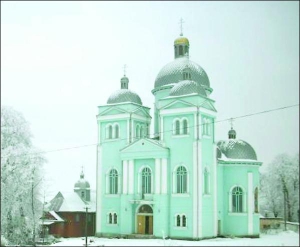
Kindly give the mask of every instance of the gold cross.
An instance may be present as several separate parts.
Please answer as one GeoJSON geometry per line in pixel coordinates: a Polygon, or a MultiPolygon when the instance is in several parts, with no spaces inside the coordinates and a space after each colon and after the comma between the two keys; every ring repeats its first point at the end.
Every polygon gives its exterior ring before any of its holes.
{"type": "Polygon", "coordinates": [[[183,25],[182,25],[184,22],[182,18],[181,18],[179,23],[180,25],[180,29],[181,31],[180,36],[183,36],[183,25]]]}

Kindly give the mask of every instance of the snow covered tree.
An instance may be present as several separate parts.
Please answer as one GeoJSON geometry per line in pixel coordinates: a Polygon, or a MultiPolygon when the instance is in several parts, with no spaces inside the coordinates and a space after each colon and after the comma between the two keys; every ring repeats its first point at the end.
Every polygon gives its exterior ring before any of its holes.
{"type": "Polygon", "coordinates": [[[33,147],[31,141],[32,136],[30,132],[29,125],[21,114],[10,107],[2,106],[1,109],[1,234],[9,241],[14,244],[26,244],[35,242],[36,229],[38,228],[38,221],[42,213],[42,206],[38,199],[39,188],[42,177],[42,166],[45,161],[42,155],[38,154],[38,150],[33,147]]]}
{"type": "Polygon", "coordinates": [[[286,204],[286,213],[287,221],[298,221],[299,199],[299,153],[293,157],[286,154],[279,154],[268,166],[266,172],[261,175],[261,208],[267,209],[274,213],[275,217],[279,216],[284,217],[284,201],[286,204]],[[284,200],[284,194],[285,193],[286,197],[284,200]]]}

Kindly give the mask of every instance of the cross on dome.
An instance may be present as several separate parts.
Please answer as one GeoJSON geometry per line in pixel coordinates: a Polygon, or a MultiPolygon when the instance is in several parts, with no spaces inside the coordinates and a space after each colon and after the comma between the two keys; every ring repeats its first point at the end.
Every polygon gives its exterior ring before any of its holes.
{"type": "Polygon", "coordinates": [[[180,31],[180,36],[183,36],[183,24],[184,22],[182,18],[181,17],[179,24],[180,24],[180,28],[181,32],[180,31]]]}
{"type": "Polygon", "coordinates": [[[123,67],[124,72],[124,76],[126,76],[126,71],[127,65],[125,63],[123,67]]]}
{"type": "Polygon", "coordinates": [[[230,120],[231,129],[233,129],[233,122],[234,122],[233,118],[230,118],[229,122],[230,120]]]}

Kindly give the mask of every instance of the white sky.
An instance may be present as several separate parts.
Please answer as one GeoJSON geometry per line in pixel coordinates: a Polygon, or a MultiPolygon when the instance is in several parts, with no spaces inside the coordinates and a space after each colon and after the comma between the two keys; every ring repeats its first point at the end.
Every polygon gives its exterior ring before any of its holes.
{"type": "MultiPolygon", "coordinates": [[[[22,113],[31,126],[34,137],[33,144],[44,151],[97,143],[97,126],[96,122],[97,106],[105,104],[110,94],[120,88],[120,79],[123,75],[123,64],[128,65],[129,88],[138,93],[146,106],[153,108],[154,98],[151,92],[158,72],[167,63],[174,59],[173,42],[180,34],[179,19],[184,18],[183,33],[190,41],[190,59],[199,64],[208,74],[213,92],[210,97],[215,100],[218,113],[217,120],[225,119],[299,103],[299,2],[205,2],[201,1],[175,2],[107,2],[101,1],[82,2],[30,2],[1,2],[1,104],[11,106],[22,113]]],[[[234,127],[237,132],[237,137],[249,142],[255,149],[259,160],[266,166],[276,155],[284,152],[295,154],[299,149],[299,106],[287,109],[235,120],[234,127]]],[[[96,183],[96,146],[89,146],[82,148],[46,153],[48,162],[45,166],[46,178],[51,185],[47,193],[74,189],[73,185],[78,180],[82,165],[93,189],[96,183]]],[[[227,133],[230,127],[229,121],[216,124],[216,141],[227,138],[227,133]]]]}

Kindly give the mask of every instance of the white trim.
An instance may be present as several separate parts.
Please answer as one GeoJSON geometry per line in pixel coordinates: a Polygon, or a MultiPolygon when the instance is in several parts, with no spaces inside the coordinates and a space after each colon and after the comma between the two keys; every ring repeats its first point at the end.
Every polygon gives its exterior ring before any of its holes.
{"type": "Polygon", "coordinates": [[[160,119],[161,123],[160,126],[161,124],[160,137],[161,141],[163,141],[164,135],[164,126],[163,117],[162,115],[160,119]]]}
{"type": "Polygon", "coordinates": [[[197,179],[195,182],[197,183],[198,187],[198,193],[197,197],[199,202],[198,209],[198,237],[201,238],[202,238],[202,210],[203,206],[202,201],[202,183],[197,181],[200,181],[202,177],[201,175],[202,173],[202,146],[200,141],[198,141],[198,151],[197,149],[198,157],[198,170],[197,179]]]}
{"type": "Polygon", "coordinates": [[[160,115],[164,115],[179,114],[179,113],[184,114],[194,112],[196,112],[197,108],[193,106],[194,107],[187,107],[172,109],[161,109],[160,111],[160,115]]]}
{"type": "Polygon", "coordinates": [[[133,160],[129,160],[128,163],[128,184],[129,182],[128,187],[128,192],[129,194],[133,194],[134,192],[134,162],[133,160]]]}
{"type": "Polygon", "coordinates": [[[197,218],[198,220],[197,211],[197,183],[194,181],[197,181],[197,176],[196,172],[197,166],[197,139],[193,144],[193,181],[193,216],[194,214],[193,221],[193,237],[196,238],[197,238],[197,218]]]}
{"type": "Polygon", "coordinates": [[[253,234],[253,203],[254,205],[253,198],[253,174],[252,172],[248,172],[248,234],[251,235],[253,234]]]}
{"type": "Polygon", "coordinates": [[[156,194],[160,194],[161,190],[161,159],[157,158],[155,160],[155,192],[156,194]]]}
{"type": "Polygon", "coordinates": [[[167,192],[167,185],[168,181],[167,174],[167,160],[166,158],[162,158],[162,164],[161,162],[162,170],[162,185],[161,192],[162,194],[166,194],[167,192]]]}
{"type": "Polygon", "coordinates": [[[172,192],[171,197],[189,197],[192,196],[188,193],[173,193],[172,192]]]}
{"type": "Polygon", "coordinates": [[[128,118],[127,123],[127,143],[130,143],[130,121],[128,118]]]}
{"type": "Polygon", "coordinates": [[[122,164],[123,162],[123,194],[127,194],[128,192],[128,186],[127,188],[128,182],[128,162],[127,160],[123,160],[122,164]]]}
{"type": "Polygon", "coordinates": [[[198,114],[194,113],[194,138],[196,141],[197,137],[197,127],[198,129],[197,122],[197,115],[198,114]]]}
{"type": "Polygon", "coordinates": [[[102,181],[103,177],[102,170],[102,147],[97,145],[97,177],[96,181],[97,185],[96,202],[96,232],[99,233],[101,232],[102,227],[101,222],[102,224],[102,206],[101,208],[102,202],[102,181]]]}
{"type": "Polygon", "coordinates": [[[217,113],[211,110],[209,110],[200,106],[199,109],[202,114],[202,112],[209,115],[213,117],[216,117],[217,115],[217,113]]]}
{"type": "Polygon", "coordinates": [[[97,120],[103,121],[104,120],[114,120],[127,118],[131,115],[128,113],[124,113],[122,114],[111,115],[105,116],[97,116],[97,120]]]}
{"type": "Polygon", "coordinates": [[[214,201],[214,233],[216,237],[218,233],[218,222],[217,211],[218,213],[217,207],[218,203],[217,188],[217,170],[216,153],[216,148],[217,147],[213,146],[213,187],[214,193],[213,191],[214,201]]]}

